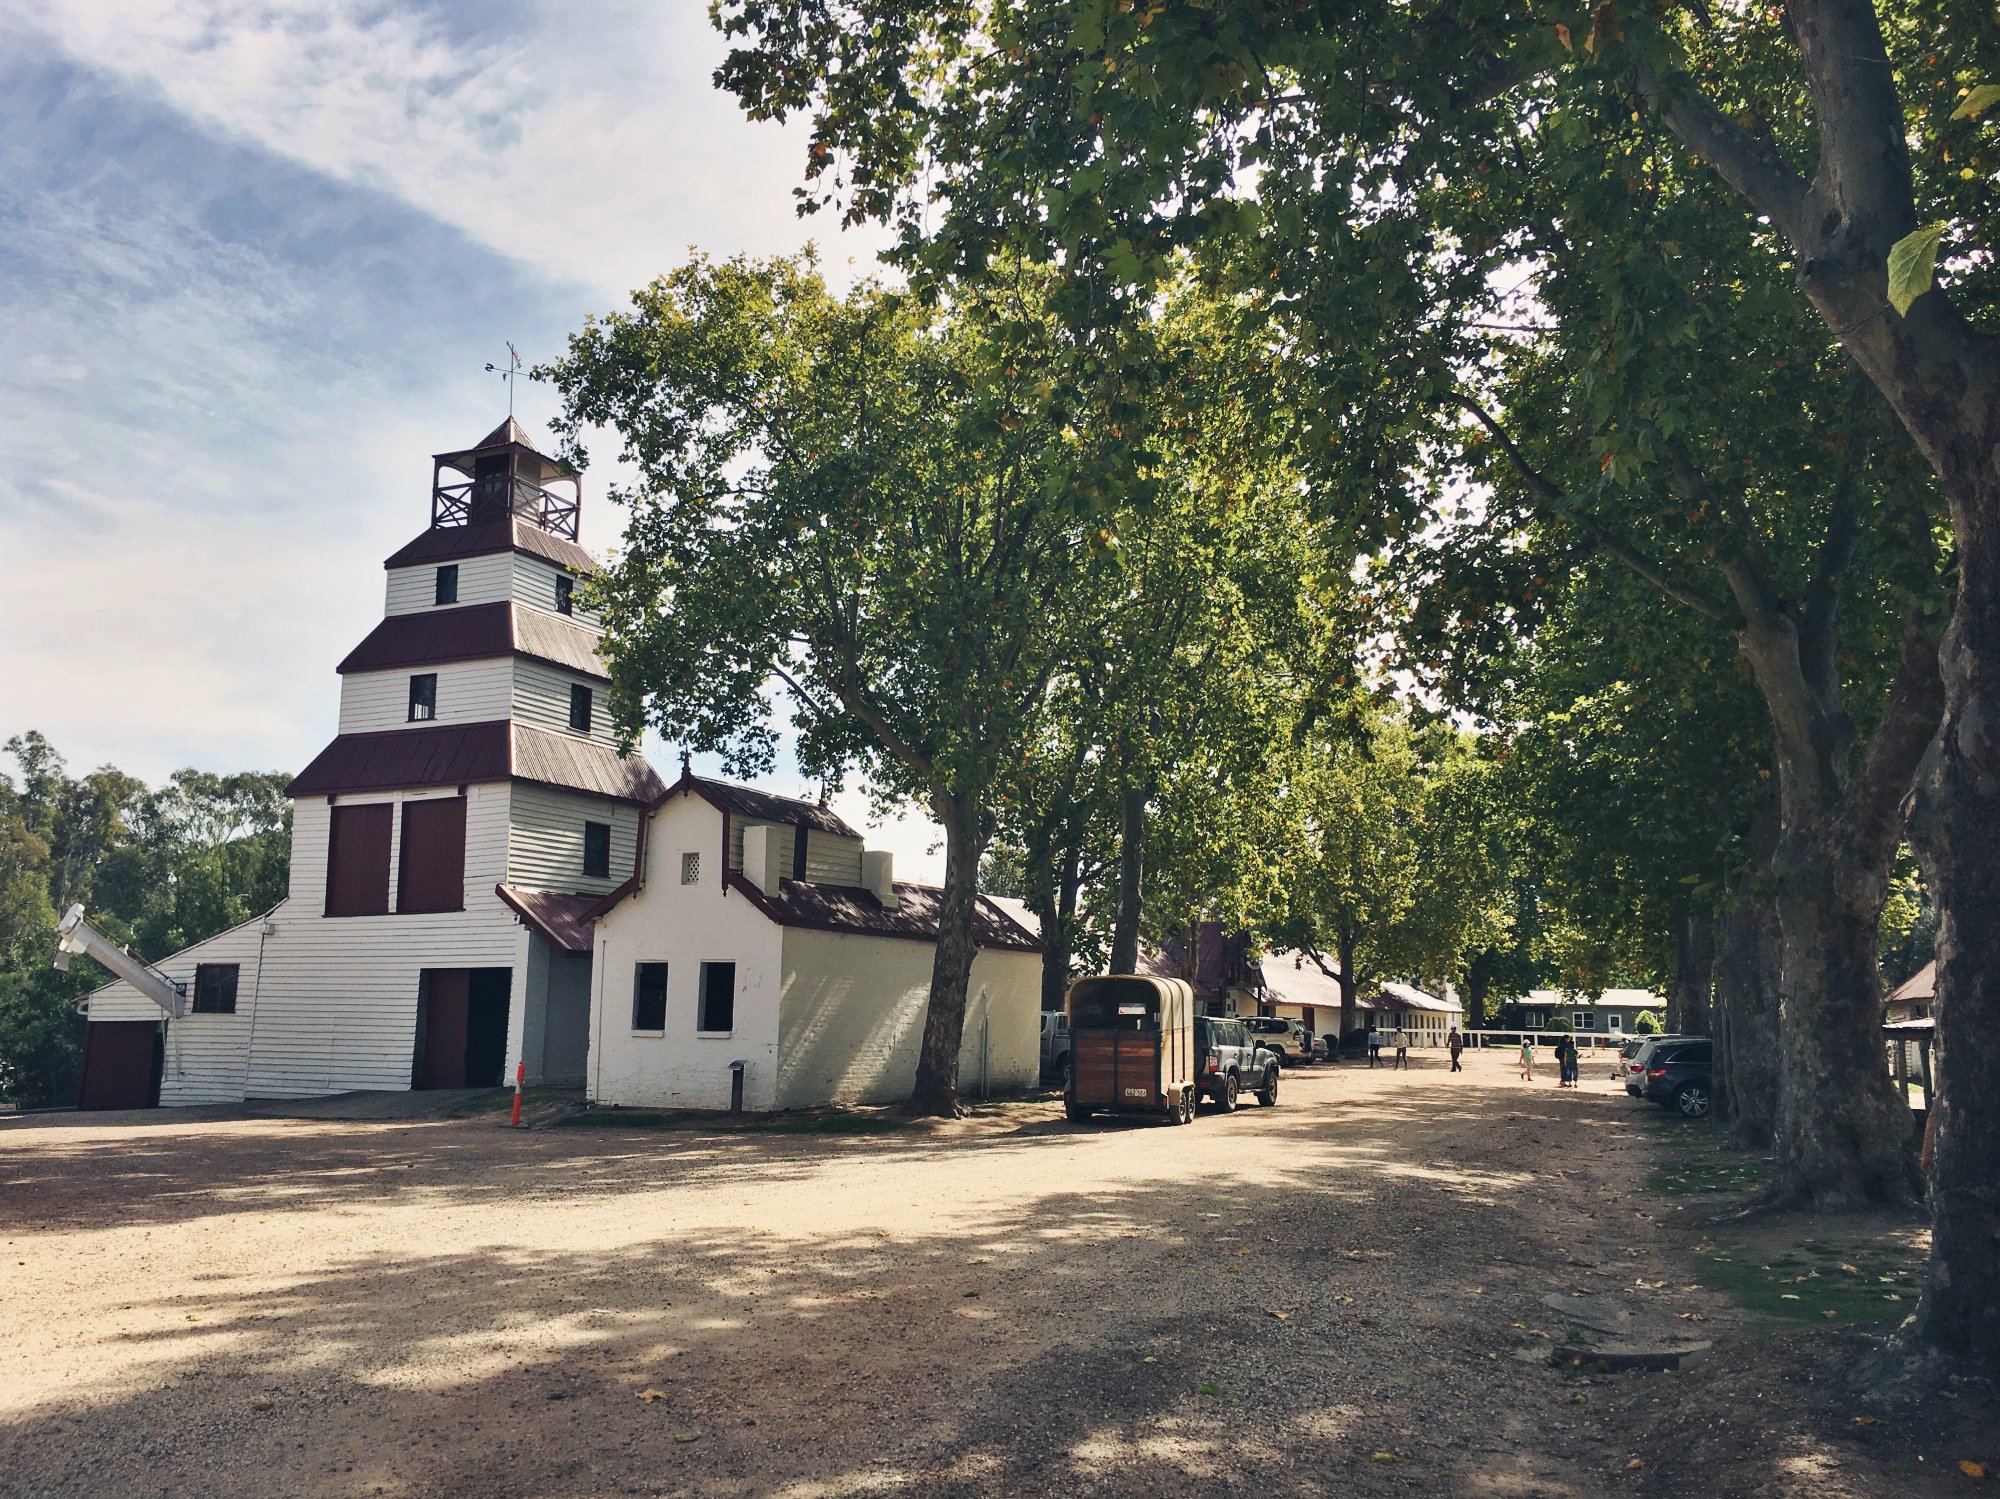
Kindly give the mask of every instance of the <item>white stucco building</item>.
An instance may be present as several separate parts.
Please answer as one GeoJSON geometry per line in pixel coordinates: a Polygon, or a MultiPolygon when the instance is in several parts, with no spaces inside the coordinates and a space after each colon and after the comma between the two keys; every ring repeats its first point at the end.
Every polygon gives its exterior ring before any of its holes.
{"type": "MultiPolygon", "coordinates": [[[[826,808],[685,772],[645,811],[638,873],[586,914],[595,924],[588,1097],[598,1105],[709,1109],[730,1107],[733,1063],[743,1063],[743,1106],[753,1111],[903,1099],[912,1087],[928,1003],[940,893],[936,887],[893,881],[889,853],[865,849],[860,835],[826,808]]],[[[1035,936],[983,897],[974,920],[978,953],[972,969],[960,1064],[960,1091],[967,1096],[1031,1087],[1039,1073],[1040,946],[1035,936]]]]}
{"type": "Polygon", "coordinates": [[[586,1072],[592,940],[579,916],[634,869],[641,812],[663,787],[643,758],[616,749],[604,698],[609,679],[596,651],[600,625],[573,597],[594,563],[577,541],[577,473],[537,452],[511,418],[476,447],[436,456],[430,527],[387,560],[384,620],[342,661],[338,735],[289,786],[294,816],[288,898],[266,915],[154,965],[187,988],[190,1012],[172,1021],[130,986],[114,982],[89,996],[83,1106],[195,1103],[499,1083],[524,1059],[530,1081],[581,1083],[586,1072]]]}

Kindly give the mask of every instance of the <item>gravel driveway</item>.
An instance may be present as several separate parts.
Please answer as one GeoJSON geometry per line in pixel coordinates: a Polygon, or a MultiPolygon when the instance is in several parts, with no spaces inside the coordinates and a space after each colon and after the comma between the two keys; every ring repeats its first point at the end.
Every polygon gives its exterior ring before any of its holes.
{"type": "Polygon", "coordinates": [[[1351,1066],[1287,1074],[1279,1107],[1203,1116],[1192,1128],[1064,1121],[1050,1103],[997,1107],[961,1122],[854,1135],[601,1127],[509,1132],[493,1121],[350,1122],[67,1116],[0,1127],[0,1493],[33,1494],[718,1495],[1912,1493],[1949,1479],[1906,1443],[1856,1448],[1835,1376],[1853,1351],[1834,1333],[1776,1337],[1693,1285],[1689,1262],[1640,1190],[1659,1120],[1594,1074],[1576,1094],[1524,1083],[1490,1054],[1456,1077],[1427,1055],[1407,1074],[1351,1066]],[[1580,1293],[1662,1335],[1686,1335],[1696,1314],[1718,1347],[1676,1372],[1589,1376],[1550,1364],[1565,1321],[1543,1298],[1580,1293]]]}

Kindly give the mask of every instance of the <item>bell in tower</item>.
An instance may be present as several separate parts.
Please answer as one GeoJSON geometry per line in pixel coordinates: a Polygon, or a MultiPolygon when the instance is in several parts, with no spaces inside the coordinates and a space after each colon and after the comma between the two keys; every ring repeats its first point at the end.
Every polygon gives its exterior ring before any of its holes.
{"type": "Polygon", "coordinates": [[[518,519],[569,541],[577,541],[580,504],[580,475],[572,465],[539,452],[511,416],[473,448],[434,456],[432,528],[486,525],[518,519]]]}

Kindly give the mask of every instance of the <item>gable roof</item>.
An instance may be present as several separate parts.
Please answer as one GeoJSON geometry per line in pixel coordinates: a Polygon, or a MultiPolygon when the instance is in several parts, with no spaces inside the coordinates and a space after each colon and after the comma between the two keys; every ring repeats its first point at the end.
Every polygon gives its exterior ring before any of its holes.
{"type": "Polygon", "coordinates": [[[650,802],[658,795],[662,782],[637,752],[621,755],[605,743],[503,720],[467,724],[409,728],[338,736],[286,787],[286,794],[292,798],[517,779],[633,802],[650,802]]]}
{"type": "Polygon", "coordinates": [[[693,792],[723,811],[739,817],[791,826],[804,825],[812,829],[859,840],[864,836],[825,806],[717,779],[697,776],[685,767],[680,778],[661,792],[655,806],[678,794],[693,792]]]}
{"type": "MultiPolygon", "coordinates": [[[[872,936],[937,942],[943,893],[939,887],[896,881],[897,907],[885,907],[868,889],[783,880],[778,895],[767,895],[742,876],[731,873],[729,883],[780,925],[872,936]]],[[[983,895],[974,910],[973,938],[979,948],[1034,953],[1044,951],[1038,938],[983,895]]]]}
{"type": "Polygon", "coordinates": [[[516,517],[462,526],[435,527],[425,531],[385,560],[384,567],[390,569],[452,561],[475,556],[512,552],[534,555],[574,573],[587,577],[596,571],[596,560],[581,546],[516,517]]]}
{"type": "Polygon", "coordinates": [[[339,674],[517,655],[531,657],[608,682],[609,675],[595,649],[599,632],[559,615],[506,601],[386,616],[337,666],[339,674]]]}
{"type": "Polygon", "coordinates": [[[520,915],[524,922],[558,950],[569,954],[588,955],[593,951],[592,935],[584,916],[595,905],[597,897],[587,894],[570,894],[515,886],[503,882],[494,887],[501,900],[520,915]]]}
{"type": "Polygon", "coordinates": [[[1936,983],[1936,964],[1933,960],[1890,992],[1884,1000],[1884,1004],[1919,1002],[1927,1002],[1934,999],[1936,983]]]}

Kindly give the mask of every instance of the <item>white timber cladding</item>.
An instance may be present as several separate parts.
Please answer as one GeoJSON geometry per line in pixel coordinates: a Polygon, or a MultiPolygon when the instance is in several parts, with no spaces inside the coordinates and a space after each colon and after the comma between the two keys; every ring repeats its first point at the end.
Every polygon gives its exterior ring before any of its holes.
{"type": "MultiPolygon", "coordinates": [[[[581,575],[566,574],[553,563],[522,553],[511,553],[512,583],[512,596],[515,600],[549,612],[556,612],[556,579],[559,574],[571,576],[580,595],[587,580],[581,575]]],[[[573,604],[573,616],[577,622],[596,628],[601,625],[601,619],[594,611],[586,610],[579,602],[573,604]]]]}
{"type": "MultiPolygon", "coordinates": [[[[850,887],[862,886],[861,860],[863,840],[807,828],[806,878],[809,882],[850,887]]],[[[775,828],[776,860],[780,877],[793,878],[796,836],[799,830],[795,825],[732,817],[730,825],[730,868],[740,874],[744,867],[744,830],[752,826],[769,826],[775,828]]]]}
{"type": "Polygon", "coordinates": [[[429,563],[387,570],[385,615],[393,616],[435,609],[498,602],[510,599],[515,578],[508,553],[493,554],[455,559],[449,564],[429,563]],[[435,601],[436,574],[440,565],[455,565],[459,568],[456,604],[438,605],[435,601]]]}
{"type": "Polygon", "coordinates": [[[606,745],[616,744],[609,706],[607,683],[532,658],[518,657],[513,660],[511,675],[512,702],[497,717],[511,716],[520,722],[564,733],[575,733],[570,727],[571,686],[577,683],[588,687],[593,693],[590,738],[606,745]]]}
{"type": "MultiPolygon", "coordinates": [[[[427,968],[509,968],[515,992],[526,992],[517,960],[522,927],[494,892],[507,863],[509,786],[498,782],[468,787],[465,911],[326,919],[324,909],[330,806],[323,797],[295,800],[290,898],[272,913],[268,938],[256,923],[225,933],[156,965],[171,977],[192,979],[197,962],[237,960],[213,955],[262,949],[261,967],[240,972],[235,1016],[190,1015],[169,1024],[163,1104],[314,1096],[352,1090],[403,1090],[411,1087],[420,981],[427,968]]],[[[155,1018],[160,1012],[123,984],[93,994],[88,1012],[93,1020],[155,1018]]],[[[394,806],[389,884],[392,908],[400,853],[402,802],[456,794],[446,790],[422,793],[356,794],[339,799],[344,806],[386,801],[394,806]]],[[[509,1038],[509,1066],[521,1050],[520,1026],[509,1038]]]]}
{"type": "MultiPolygon", "coordinates": [[[[745,1106],[758,1111],[776,1108],[782,930],[739,891],[726,890],[711,859],[702,860],[697,884],[680,884],[678,853],[714,849],[720,836],[720,812],[697,796],[683,795],[660,807],[647,834],[649,847],[672,854],[671,877],[650,879],[597,923],[593,967],[587,1096],[599,1103],[638,1107],[725,1108],[730,1104],[731,1062],[745,1062],[745,1106]],[[697,998],[703,962],[735,963],[734,1023],[728,1035],[697,1034],[697,998]],[[632,1022],[638,964],[668,964],[664,1030],[635,1033],[632,1022]]],[[[653,858],[655,871],[670,867],[653,858]]]]}
{"type": "Polygon", "coordinates": [[[508,657],[349,673],[341,678],[340,734],[351,734],[439,724],[484,722],[508,718],[515,700],[515,663],[508,657]],[[408,715],[410,677],[428,673],[437,674],[436,713],[434,719],[412,725],[408,715]]]}
{"type": "MultiPolygon", "coordinates": [[[[908,1097],[914,1084],[928,1004],[935,947],[927,942],[792,927],[784,929],[779,1029],[778,1108],[899,1101],[908,1097]]],[[[982,1086],[996,1093],[1032,1087],[1039,1074],[1040,956],[1033,953],[985,950],[977,954],[970,976],[959,1069],[959,1091],[977,1097],[982,1086]]]]}
{"type": "Polygon", "coordinates": [[[517,781],[511,787],[510,836],[506,879],[513,884],[569,892],[607,893],[633,873],[640,809],[634,804],[517,781]],[[605,823],[611,827],[609,873],[603,877],[587,877],[583,871],[585,822],[605,823]]]}
{"type": "MultiPolygon", "coordinates": [[[[248,1039],[268,975],[269,940],[264,933],[266,917],[260,916],[152,965],[170,979],[185,984],[192,1004],[198,964],[236,964],[239,970],[235,1013],[189,1013],[167,1024],[161,1102],[169,1106],[241,1101],[244,1097],[249,1056],[248,1039]]],[[[94,1021],[160,1021],[165,1014],[146,997],[121,980],[96,991],[88,998],[88,1017],[94,1021]]],[[[281,903],[268,917],[274,924],[284,919],[285,903],[281,903]]]]}

